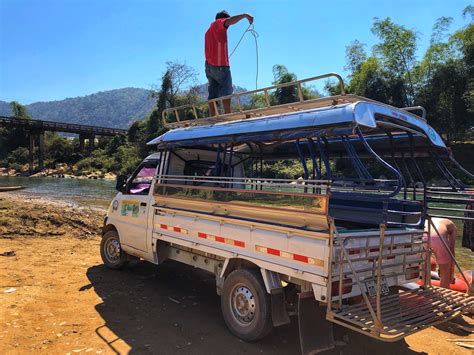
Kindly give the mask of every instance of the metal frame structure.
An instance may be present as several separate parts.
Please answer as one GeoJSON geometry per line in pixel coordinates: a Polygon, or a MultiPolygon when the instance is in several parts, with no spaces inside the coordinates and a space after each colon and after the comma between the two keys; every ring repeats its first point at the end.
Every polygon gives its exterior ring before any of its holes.
{"type": "Polygon", "coordinates": [[[432,205],[440,202],[458,204],[471,202],[474,190],[458,180],[445,161],[472,177],[453,158],[439,135],[426,122],[424,109],[419,107],[399,109],[345,93],[341,76],[331,73],[324,75],[211,100],[206,105],[216,108],[222,100],[234,99],[237,103],[235,112],[207,118],[195,103],[164,110],[163,119],[168,128],[176,128],[149,142],[160,150],[153,157],[160,162],[153,184],[152,243],[150,248],[155,262],[160,263],[156,242],[169,243],[172,248],[185,247],[190,254],[215,255],[226,260],[216,273],[221,284],[231,259],[242,260],[298,285],[302,294],[312,290],[315,300],[325,304],[327,320],[381,340],[392,341],[460,314],[474,304],[474,299],[465,294],[430,286],[431,231],[438,233],[431,217],[468,213],[468,209],[432,205]],[[303,173],[300,179],[267,178],[264,174],[264,161],[287,159],[300,162],[303,173]],[[339,79],[340,95],[324,98],[304,99],[303,84],[329,77],[339,79]],[[420,158],[429,158],[450,186],[441,188],[428,186],[420,158]],[[295,103],[273,106],[270,98],[271,91],[294,86],[299,100],[295,103]],[[263,94],[264,108],[246,108],[240,103],[243,95],[263,94]],[[339,177],[331,162],[343,158],[355,174],[339,177]],[[407,280],[416,280],[421,276],[426,284],[414,291],[402,286],[407,280]],[[367,159],[381,168],[390,178],[375,178],[367,159]],[[199,169],[185,171],[187,162],[206,161],[199,169]],[[415,110],[422,111],[423,118],[410,114],[415,110]],[[444,215],[430,215],[430,211],[443,211],[444,215]],[[249,173],[235,174],[245,166],[249,173]],[[428,232],[423,230],[428,218],[428,232]],[[192,118],[184,121],[185,114],[192,118]]]}
{"type": "Polygon", "coordinates": [[[350,95],[346,95],[343,81],[341,75],[334,73],[326,74],[305,79],[249,91],[241,92],[207,101],[208,106],[213,106],[217,114],[213,117],[207,117],[200,113],[198,104],[189,104],[175,107],[163,110],[162,117],[164,125],[169,128],[175,128],[183,126],[209,124],[234,120],[245,118],[256,117],[278,113],[295,111],[307,108],[311,108],[327,106],[336,102],[354,102],[354,96],[350,95]],[[339,82],[340,95],[328,98],[305,99],[303,93],[303,84],[311,83],[318,80],[335,77],[339,82]],[[270,93],[275,90],[293,87],[297,89],[298,101],[290,104],[280,105],[272,104],[270,98],[270,93]],[[263,93],[264,99],[264,107],[260,108],[245,108],[241,101],[242,96],[258,95],[263,93]],[[219,114],[218,106],[225,100],[235,100],[237,107],[237,111],[226,114],[219,114]],[[192,115],[193,120],[189,121],[181,121],[180,112],[184,113],[187,109],[192,115]],[[170,117],[173,113],[176,123],[170,122],[170,117]]]}

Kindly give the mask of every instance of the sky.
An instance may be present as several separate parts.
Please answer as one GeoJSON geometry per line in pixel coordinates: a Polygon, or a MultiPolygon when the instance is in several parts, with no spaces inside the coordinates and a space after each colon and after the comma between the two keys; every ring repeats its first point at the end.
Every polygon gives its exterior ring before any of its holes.
{"type": "MultiPolygon", "coordinates": [[[[167,61],[181,61],[196,69],[201,83],[206,83],[204,71],[204,34],[218,11],[225,9],[232,15],[246,12],[253,15],[255,29],[258,33],[259,74],[258,87],[271,85],[273,64],[283,64],[301,79],[329,72],[344,73],[346,45],[356,39],[367,44],[369,53],[376,39],[370,30],[374,17],[382,18],[389,17],[395,22],[419,33],[419,56],[427,48],[434,20],[442,16],[454,17],[453,30],[465,26],[468,20],[463,18],[462,11],[471,2],[459,0],[400,0],[396,1],[348,0],[252,0],[189,0],[173,1],[151,0],[0,0],[0,100],[9,101],[16,100],[24,104],[40,101],[60,100],[69,97],[83,96],[101,91],[126,87],[139,87],[148,89],[159,83],[167,61]]],[[[256,63],[255,42],[248,33],[231,59],[231,68],[234,84],[250,89],[255,89],[256,63]]],[[[229,49],[233,48],[249,24],[244,20],[228,29],[229,49]]]]}

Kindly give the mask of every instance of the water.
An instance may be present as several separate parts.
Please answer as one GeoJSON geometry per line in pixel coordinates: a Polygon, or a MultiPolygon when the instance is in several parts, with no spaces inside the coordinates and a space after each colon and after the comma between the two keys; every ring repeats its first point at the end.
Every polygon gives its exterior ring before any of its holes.
{"type": "Polygon", "coordinates": [[[115,189],[115,181],[87,179],[78,179],[43,177],[0,177],[0,186],[23,186],[27,189],[16,191],[19,195],[33,195],[53,200],[59,200],[94,207],[107,208],[110,202],[117,192],[115,189]]]}
{"type": "MultiPolygon", "coordinates": [[[[35,178],[23,177],[0,177],[0,186],[24,186],[28,189],[17,191],[18,194],[34,195],[53,200],[58,200],[101,208],[107,208],[110,202],[116,193],[114,181],[85,179],[76,179],[44,178],[39,177],[35,178]]],[[[461,223],[457,223],[458,229],[458,236],[456,246],[456,258],[463,269],[474,269],[474,253],[468,249],[461,247],[461,241],[462,227],[461,223]]],[[[456,268],[455,273],[459,273],[456,268]]]]}

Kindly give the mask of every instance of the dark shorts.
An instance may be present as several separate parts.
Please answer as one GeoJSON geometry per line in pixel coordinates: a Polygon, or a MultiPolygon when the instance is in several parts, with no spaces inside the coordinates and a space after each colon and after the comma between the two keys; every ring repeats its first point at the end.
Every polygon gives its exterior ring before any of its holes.
{"type": "Polygon", "coordinates": [[[208,100],[220,97],[230,95],[233,93],[232,77],[231,76],[230,67],[222,66],[217,66],[209,65],[207,62],[205,65],[205,70],[206,76],[208,80],[208,93],[209,91],[208,100]]]}

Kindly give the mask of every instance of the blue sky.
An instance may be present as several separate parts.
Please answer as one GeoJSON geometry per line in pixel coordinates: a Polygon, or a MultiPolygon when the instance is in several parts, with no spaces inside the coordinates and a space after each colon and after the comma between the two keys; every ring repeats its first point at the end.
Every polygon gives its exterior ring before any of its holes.
{"type": "MultiPolygon", "coordinates": [[[[218,10],[225,9],[232,14],[247,12],[255,16],[255,28],[259,34],[259,87],[266,86],[272,82],[272,65],[284,64],[301,78],[333,71],[342,73],[345,63],[345,46],[355,38],[367,44],[369,50],[377,39],[369,32],[374,17],[390,17],[396,22],[419,32],[419,53],[427,47],[433,23],[439,16],[452,16],[455,20],[452,30],[468,24],[461,11],[471,2],[458,0],[419,0],[379,1],[365,0],[352,1],[248,0],[215,1],[205,0],[172,1],[150,0],[0,0],[0,100],[17,100],[25,104],[37,101],[56,100],[89,94],[99,91],[127,87],[149,88],[158,82],[167,61],[184,61],[199,72],[199,81],[206,82],[203,67],[203,36],[218,10]]],[[[256,62],[254,40],[248,35],[230,61],[235,84],[251,89],[255,86],[256,62]]],[[[243,21],[229,29],[229,48],[233,48],[247,26],[247,22],[243,21]]]]}

